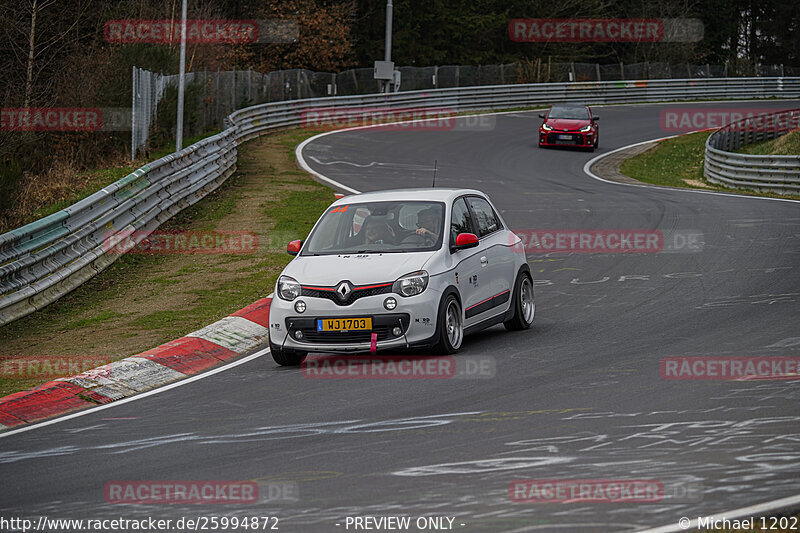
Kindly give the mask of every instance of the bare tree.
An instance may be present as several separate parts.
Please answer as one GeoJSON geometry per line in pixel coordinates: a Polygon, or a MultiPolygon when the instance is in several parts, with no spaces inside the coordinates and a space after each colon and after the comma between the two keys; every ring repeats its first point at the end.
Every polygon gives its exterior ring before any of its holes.
{"type": "Polygon", "coordinates": [[[69,47],[89,37],[86,32],[77,31],[87,19],[86,14],[93,0],[73,0],[67,3],[57,0],[23,0],[7,7],[5,15],[6,21],[3,25],[7,46],[17,66],[11,65],[10,73],[22,71],[22,76],[10,76],[10,83],[14,78],[23,80],[22,102],[24,107],[29,107],[34,100],[38,100],[49,92],[52,85],[45,79],[42,86],[36,89],[43,73],[53,70],[56,63],[62,58],[69,47]]]}

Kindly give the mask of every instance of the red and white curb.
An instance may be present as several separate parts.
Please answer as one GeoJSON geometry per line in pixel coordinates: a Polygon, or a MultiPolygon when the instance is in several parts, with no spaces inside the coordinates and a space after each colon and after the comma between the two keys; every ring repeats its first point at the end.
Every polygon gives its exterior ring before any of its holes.
{"type": "Polygon", "coordinates": [[[139,354],[92,369],[71,377],[57,379],[31,389],[0,398],[0,431],[33,422],[129,397],[199,373],[263,346],[268,340],[269,311],[271,298],[264,298],[212,324],[185,336],[139,354]]]}

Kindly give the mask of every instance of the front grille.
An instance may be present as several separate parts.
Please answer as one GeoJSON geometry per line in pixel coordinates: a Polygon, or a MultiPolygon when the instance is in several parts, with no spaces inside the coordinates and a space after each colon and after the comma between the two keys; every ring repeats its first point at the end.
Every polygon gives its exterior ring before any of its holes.
{"type": "Polygon", "coordinates": [[[357,343],[366,343],[371,342],[371,333],[377,333],[377,340],[381,341],[396,337],[391,335],[391,329],[388,325],[383,327],[374,327],[372,331],[334,332],[320,332],[315,329],[300,328],[304,334],[304,338],[301,342],[317,343],[322,344],[330,343],[334,344],[357,343]]]}
{"type": "Polygon", "coordinates": [[[575,133],[559,133],[549,133],[547,139],[547,144],[555,144],[578,145],[583,145],[583,136],[579,134],[575,133]],[[561,139],[558,137],[562,135],[569,135],[570,139],[561,139]]]}
{"type": "MultiPolygon", "coordinates": [[[[317,320],[324,317],[288,317],[285,321],[289,335],[297,342],[315,344],[343,344],[366,343],[371,342],[371,333],[377,333],[377,342],[397,338],[390,332],[394,327],[401,326],[404,333],[408,329],[410,322],[410,316],[404,312],[394,314],[372,315],[373,327],[372,331],[326,332],[317,331],[317,320]],[[303,338],[298,340],[294,334],[299,330],[303,332],[303,338]]],[[[362,314],[357,317],[368,317],[370,314],[362,314]]],[[[336,318],[351,318],[346,316],[336,318]]]]}
{"type": "Polygon", "coordinates": [[[340,298],[339,294],[335,291],[335,287],[324,287],[302,286],[302,290],[301,295],[305,297],[328,299],[341,306],[346,306],[351,304],[360,298],[382,294],[391,293],[392,287],[392,283],[384,283],[365,286],[354,286],[353,291],[344,299],[340,298]]]}

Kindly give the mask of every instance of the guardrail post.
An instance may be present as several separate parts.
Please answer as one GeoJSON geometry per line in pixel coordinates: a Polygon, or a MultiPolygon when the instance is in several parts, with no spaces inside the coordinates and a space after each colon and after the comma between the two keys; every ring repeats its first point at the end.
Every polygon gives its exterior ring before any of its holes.
{"type": "Polygon", "coordinates": [[[231,97],[231,113],[237,110],[236,99],[236,70],[233,66],[231,80],[232,80],[231,97]]]}
{"type": "Polygon", "coordinates": [[[131,161],[135,161],[136,145],[136,126],[137,128],[136,114],[137,81],[137,69],[135,65],[132,68],[132,98],[131,121],[131,161]]]}

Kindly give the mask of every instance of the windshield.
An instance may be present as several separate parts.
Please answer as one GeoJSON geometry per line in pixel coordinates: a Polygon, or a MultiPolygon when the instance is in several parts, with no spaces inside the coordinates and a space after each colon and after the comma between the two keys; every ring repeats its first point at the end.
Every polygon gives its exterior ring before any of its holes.
{"type": "Polygon", "coordinates": [[[387,253],[435,250],[441,248],[444,214],[444,204],[437,202],[415,201],[389,201],[385,202],[358,203],[342,205],[329,208],[316,227],[303,248],[302,255],[325,255],[349,253],[387,253]]]}
{"type": "Polygon", "coordinates": [[[547,119],[565,119],[588,120],[589,116],[587,108],[582,106],[577,107],[553,106],[548,115],[547,119]]]}

